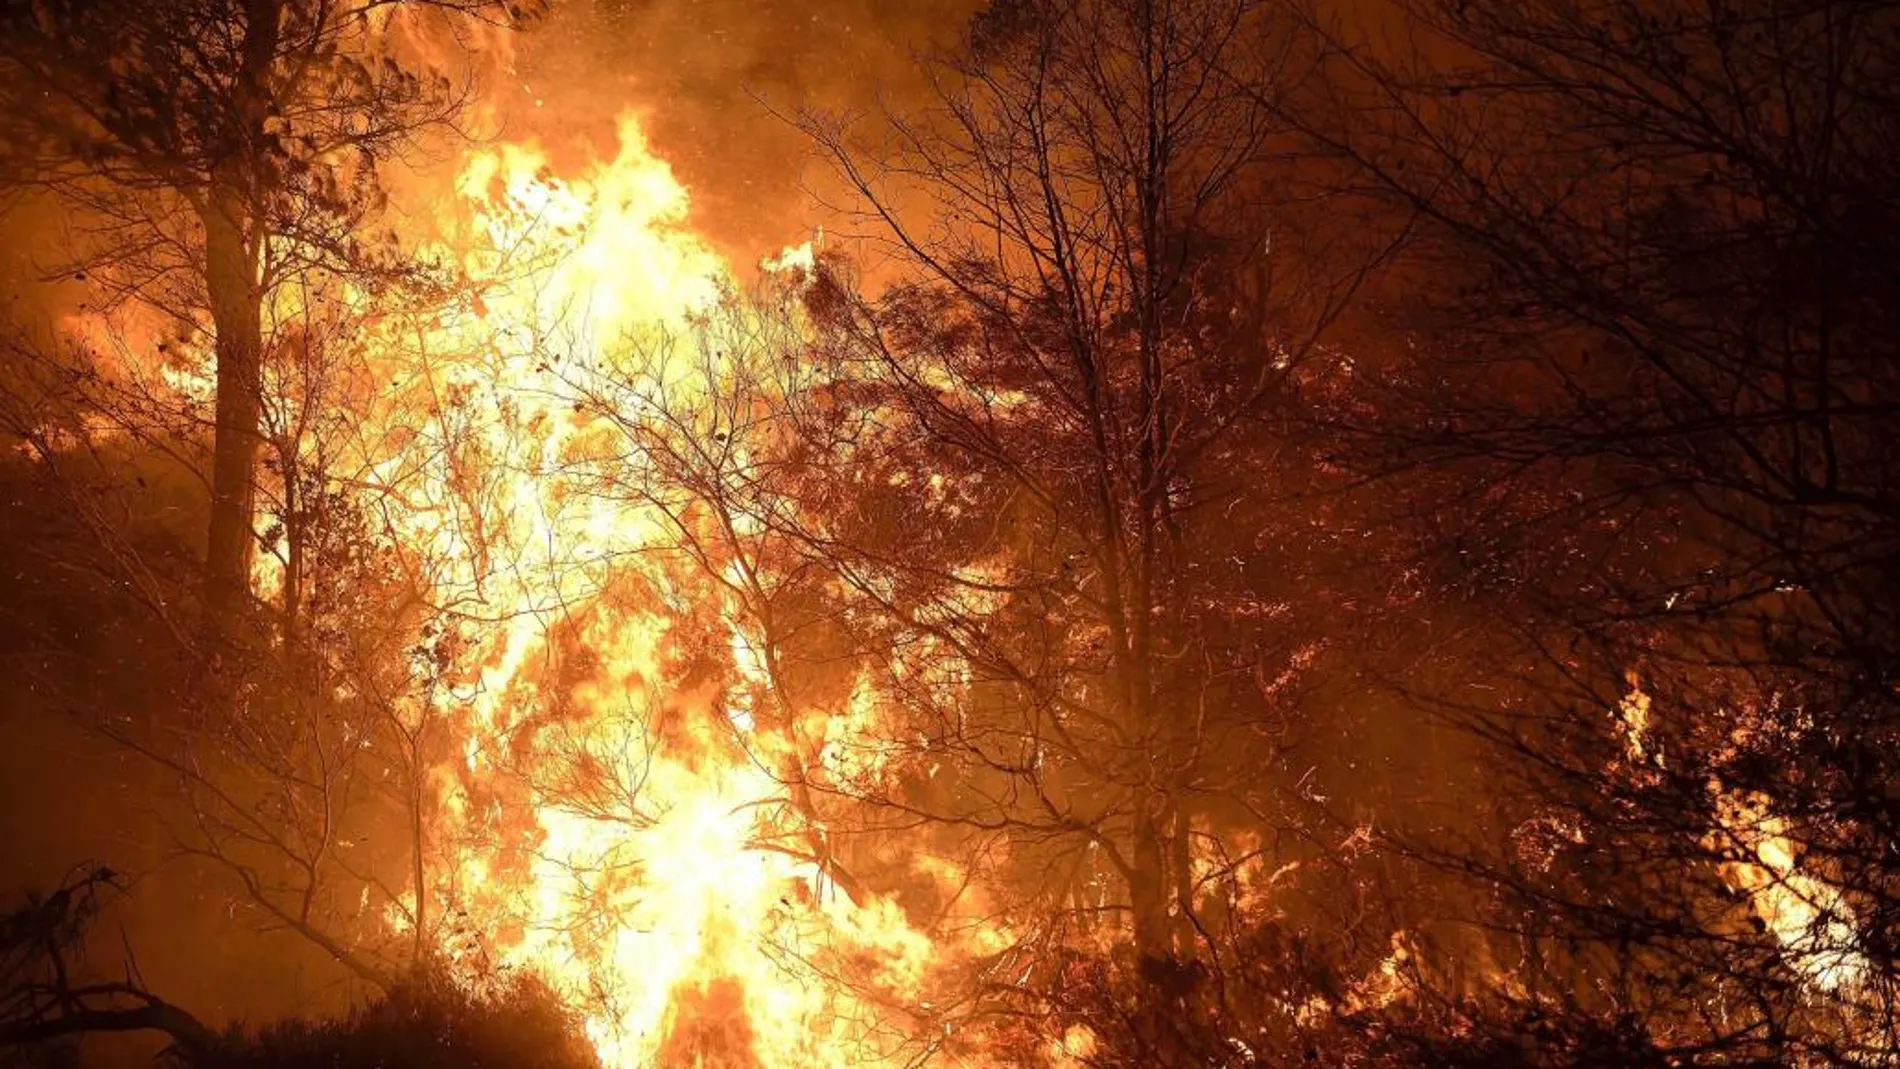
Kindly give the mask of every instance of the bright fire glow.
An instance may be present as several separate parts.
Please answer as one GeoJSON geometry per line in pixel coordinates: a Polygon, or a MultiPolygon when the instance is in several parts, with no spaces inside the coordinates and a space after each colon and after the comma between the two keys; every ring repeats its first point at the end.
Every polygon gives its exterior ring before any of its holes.
{"type": "MultiPolygon", "coordinates": [[[[918,881],[957,891],[958,905],[928,932],[892,897],[840,887],[824,856],[829,832],[791,798],[779,762],[800,759],[820,777],[875,776],[888,751],[877,743],[880,695],[858,678],[837,707],[793,710],[791,725],[754,707],[773,685],[738,607],[722,603],[716,585],[655,563],[676,531],[637,496],[593,492],[589,464],[628,448],[625,434],[587,397],[590,386],[658,351],[694,356],[695,329],[738,284],[728,264],[689,227],[687,192],[625,117],[614,157],[562,175],[532,140],[475,150],[442,180],[395,175],[403,244],[456,280],[450,300],[420,312],[385,312],[379,297],[333,281],[273,294],[266,333],[294,349],[326,323],[346,365],[348,410],[328,413],[328,471],[342,474],[462,648],[460,676],[395,699],[404,729],[432,740],[428,768],[422,899],[426,944],[457,980],[474,986],[512,970],[539,975],[575,1010],[609,1069],[664,1065],[727,1069],[909,1063],[953,1042],[928,993],[945,971],[1011,943],[1008,927],[979,913],[985,897],[955,861],[918,851],[906,861],[918,881]],[[721,615],[729,643],[723,681],[679,683],[678,601],[721,615]]],[[[180,335],[133,308],[116,318],[86,311],[64,324],[108,374],[207,415],[215,393],[209,326],[180,335]]],[[[267,367],[265,430],[319,388],[309,379],[320,360],[267,367]]],[[[365,886],[360,913],[406,943],[416,926],[417,888],[388,888],[379,909],[365,886]]],[[[816,265],[810,241],[758,261],[761,271],[796,279],[816,265]]],[[[259,597],[281,597],[287,572],[273,549],[254,559],[259,597]]],[[[1072,1066],[1094,1049],[1094,1036],[1073,1028],[1044,1060],[1072,1066]]],[[[275,468],[259,476],[267,497],[284,492],[275,468]]],[[[674,401],[702,386],[667,382],[674,401]]]]}
{"type": "MultiPolygon", "coordinates": [[[[467,306],[438,319],[424,338],[393,341],[391,413],[428,412],[378,466],[379,481],[403,499],[401,540],[426,562],[440,599],[473,622],[481,647],[479,678],[429,711],[460,738],[437,778],[441,818],[432,853],[448,856],[430,887],[440,952],[471,978],[496,965],[537,971],[585,1015],[588,1033],[608,1065],[827,1066],[877,1060],[915,1031],[894,1008],[917,1004],[938,949],[890,899],[851,900],[798,845],[815,839],[762,758],[790,745],[758,726],[745,691],[763,682],[741,621],[730,621],[733,685],[669,693],[666,661],[674,639],[667,616],[640,603],[665,577],[642,572],[638,550],[663,542],[665,527],[635,502],[579,492],[566,474],[613,430],[575,400],[575,379],[666,336],[677,340],[730,282],[726,265],[686,227],[686,193],[630,120],[622,123],[619,155],[578,176],[557,177],[534,145],[504,144],[470,158],[435,211],[441,249],[473,277],[491,280],[467,306]]],[[[800,732],[826,745],[867,726],[868,702],[854,699],[849,710],[809,717],[800,732]]],[[[809,265],[808,247],[781,256],[784,266],[809,265]]]]}

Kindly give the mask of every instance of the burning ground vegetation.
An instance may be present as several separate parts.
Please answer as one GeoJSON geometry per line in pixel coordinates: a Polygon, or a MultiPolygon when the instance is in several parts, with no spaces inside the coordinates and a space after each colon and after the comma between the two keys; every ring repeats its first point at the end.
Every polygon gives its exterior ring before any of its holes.
{"type": "Polygon", "coordinates": [[[0,1062],[11,1065],[654,1067],[1895,1066],[1896,570],[1894,203],[1900,12],[1849,0],[1269,4],[1246,0],[998,0],[892,16],[846,1],[798,12],[456,0],[25,0],[0,15],[9,294],[0,385],[5,780],[0,1062]],[[710,106],[753,77],[745,118],[710,106]]]}

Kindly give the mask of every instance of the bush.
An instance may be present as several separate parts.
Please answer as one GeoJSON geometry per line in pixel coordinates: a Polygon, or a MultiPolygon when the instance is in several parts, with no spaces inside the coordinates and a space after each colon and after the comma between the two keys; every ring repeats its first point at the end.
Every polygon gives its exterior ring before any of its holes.
{"type": "Polygon", "coordinates": [[[573,1017],[541,983],[522,978],[486,995],[474,995],[441,981],[419,981],[404,986],[344,1017],[327,1021],[294,1020],[275,1024],[251,1035],[233,1034],[209,1058],[194,1060],[194,1069],[507,1069],[598,1069],[598,1060],[573,1017]]]}

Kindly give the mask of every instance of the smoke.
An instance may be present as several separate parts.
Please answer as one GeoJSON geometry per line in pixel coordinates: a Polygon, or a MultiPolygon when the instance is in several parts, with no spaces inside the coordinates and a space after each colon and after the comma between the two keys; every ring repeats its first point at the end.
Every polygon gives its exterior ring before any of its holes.
{"type": "Polygon", "coordinates": [[[531,136],[543,142],[557,171],[583,158],[612,157],[617,117],[630,110],[638,115],[656,155],[668,162],[693,197],[692,226],[738,265],[806,238],[817,221],[805,192],[808,158],[806,141],[783,118],[803,107],[860,111],[912,103],[927,89],[919,57],[953,43],[982,0],[830,0],[822,5],[796,0],[575,0],[558,8],[522,42],[514,69],[515,86],[496,86],[495,102],[504,138],[531,136]]]}

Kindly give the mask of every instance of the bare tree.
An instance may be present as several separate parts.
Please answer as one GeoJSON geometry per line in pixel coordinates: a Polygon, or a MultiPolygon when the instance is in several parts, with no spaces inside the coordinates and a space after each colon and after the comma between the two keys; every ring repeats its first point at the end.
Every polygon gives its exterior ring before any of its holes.
{"type": "Polygon", "coordinates": [[[1892,1056],[1895,816],[1881,772],[1894,760],[1896,486],[1888,432],[1900,395],[1891,355],[1896,289],[1893,242],[1899,13],[1889,4],[1844,2],[1636,3],[1524,0],[1502,4],[1406,4],[1413,39],[1397,49],[1323,27],[1337,75],[1291,116],[1345,167],[1352,186],[1422,219],[1413,267],[1443,280],[1406,323],[1408,346],[1366,366],[1378,418],[1340,421],[1396,501],[1410,507],[1440,591],[1471,620],[1463,678],[1420,687],[1458,720],[1501,746],[1499,761],[1525,789],[1521,808],[1494,830],[1517,841],[1479,865],[1470,843],[1437,858],[1482,874],[1474,889],[1507,909],[1533,1003],[1570,998],[1590,1014],[1629,1014],[1662,1051],[1858,1065],[1892,1056]]]}
{"type": "Polygon", "coordinates": [[[1248,3],[998,4],[973,23],[970,60],[940,70],[935,108],[895,123],[879,143],[817,116],[806,127],[856,196],[852,209],[891,254],[902,279],[878,299],[861,298],[840,273],[822,273],[810,300],[835,393],[863,410],[807,429],[807,439],[843,448],[812,459],[836,492],[883,479],[885,516],[844,510],[807,535],[832,549],[854,588],[891,628],[892,682],[972,779],[920,813],[1056,844],[1054,888],[1126,915],[1139,957],[1166,971],[1196,957],[1196,843],[1226,807],[1266,804],[1234,778],[1249,758],[1272,764],[1308,635],[1274,622],[1276,597],[1245,589],[1209,555],[1222,514],[1250,479],[1272,479],[1260,422],[1302,376],[1326,374],[1325,337],[1370,260],[1307,230],[1275,185],[1279,129],[1257,93],[1303,74],[1267,9],[1248,3]],[[965,665],[973,683],[949,700],[925,666],[901,663],[924,648],[965,665]],[[1119,892],[1101,893],[1097,864],[1119,892]]]}

